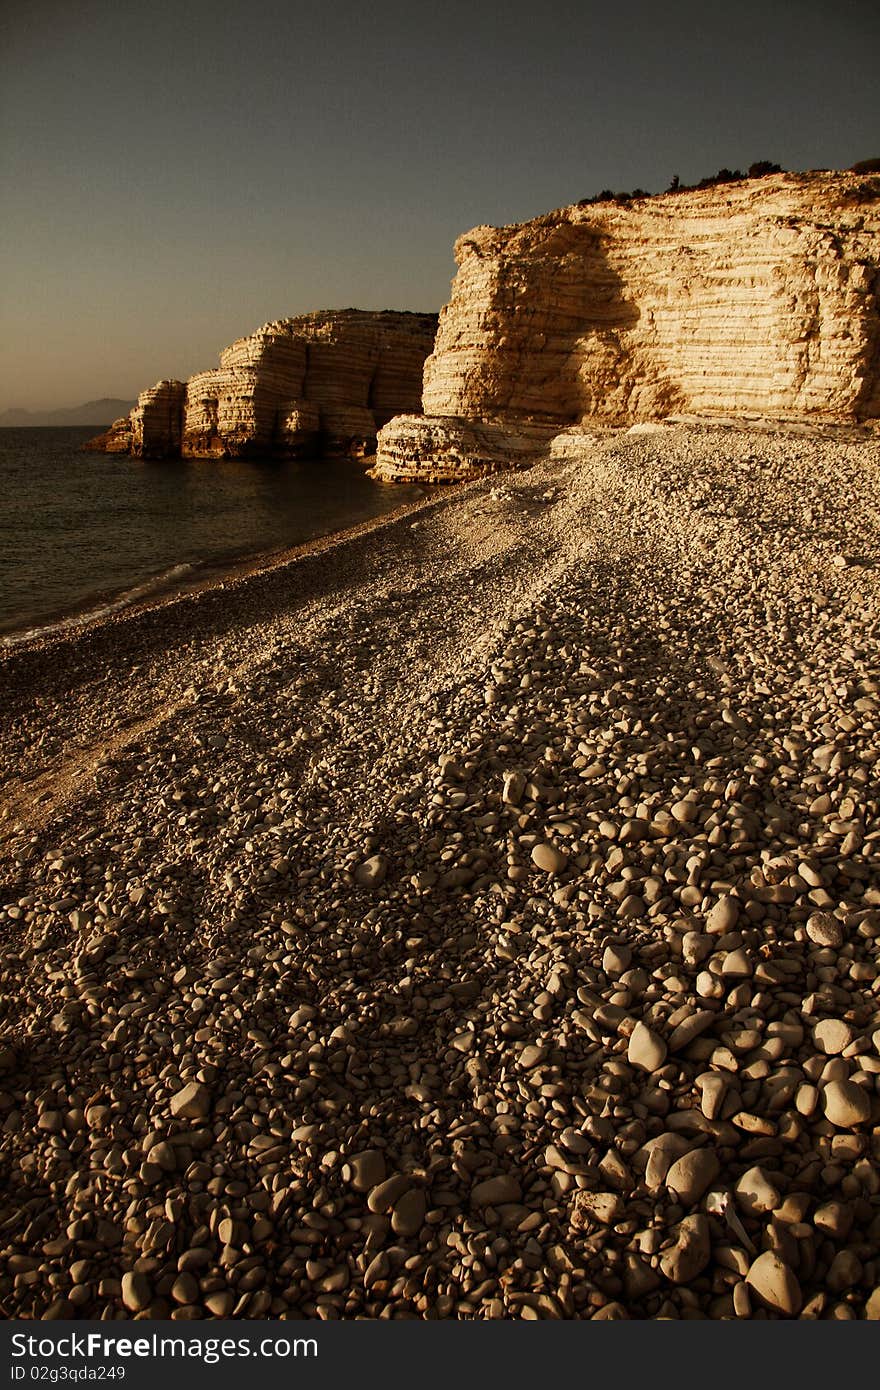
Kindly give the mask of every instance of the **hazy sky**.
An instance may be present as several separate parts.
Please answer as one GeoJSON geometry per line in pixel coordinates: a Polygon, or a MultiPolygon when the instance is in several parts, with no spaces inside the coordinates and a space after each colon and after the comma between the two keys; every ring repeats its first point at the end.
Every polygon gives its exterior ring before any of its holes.
{"type": "Polygon", "coordinates": [[[105,395],[128,397],[160,378],[211,367],[223,345],[270,319],[313,309],[341,307],[436,309],[447,299],[454,237],[478,223],[507,224],[577,200],[605,188],[660,190],[676,172],[684,181],[765,158],[794,169],[843,167],[880,153],[877,63],[880,50],[880,4],[873,0],[601,0],[483,3],[479,0],[173,0],[26,0],[0,12],[0,407],[53,408],[105,395]]]}

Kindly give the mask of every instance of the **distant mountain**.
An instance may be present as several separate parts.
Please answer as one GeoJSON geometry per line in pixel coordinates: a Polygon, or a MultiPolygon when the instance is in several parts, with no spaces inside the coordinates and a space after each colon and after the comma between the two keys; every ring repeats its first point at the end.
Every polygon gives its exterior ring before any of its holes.
{"type": "Polygon", "coordinates": [[[117,419],[128,414],[137,402],[110,398],[102,398],[76,407],[49,411],[30,411],[19,409],[10,409],[0,413],[0,427],[93,426],[108,426],[117,419]]]}

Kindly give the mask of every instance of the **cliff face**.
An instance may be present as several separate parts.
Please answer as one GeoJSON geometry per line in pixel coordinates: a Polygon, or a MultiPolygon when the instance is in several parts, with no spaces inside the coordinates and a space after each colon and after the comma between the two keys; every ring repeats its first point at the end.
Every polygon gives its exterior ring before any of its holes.
{"type": "Polygon", "coordinates": [[[779,417],[851,420],[880,416],[880,179],[852,174],[779,175],[620,205],[612,203],[574,206],[514,227],[474,229],[456,242],[457,273],[424,374],[423,421],[395,420],[380,435],[376,473],[383,478],[454,477],[508,465],[505,428],[522,436],[522,425],[563,428],[586,421],[618,425],[684,411],[702,415],[743,412],[779,417]],[[496,447],[487,460],[485,448],[460,449],[468,429],[492,420],[496,447]]]}
{"type": "Polygon", "coordinates": [[[270,323],[221,352],[219,368],[194,375],[188,382],[164,381],[142,393],[132,414],[92,442],[90,447],[107,452],[130,452],[141,457],[292,457],[320,452],[362,455],[375,449],[377,430],[395,415],[420,409],[423,363],[433,345],[437,315],[349,310],[306,315],[270,323]]]}
{"type": "Polygon", "coordinates": [[[183,409],[186,389],[183,383],[175,380],[163,380],[140,394],[137,405],[130,415],[132,446],[132,451],[142,457],[161,457],[177,454],[181,446],[183,422],[183,409]]]}

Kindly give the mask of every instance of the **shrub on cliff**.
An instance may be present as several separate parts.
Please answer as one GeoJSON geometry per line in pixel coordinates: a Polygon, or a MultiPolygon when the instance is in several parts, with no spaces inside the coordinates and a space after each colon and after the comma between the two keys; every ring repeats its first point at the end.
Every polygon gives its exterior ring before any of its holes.
{"type": "MultiPolygon", "coordinates": [[[[682,184],[678,173],[673,176],[665,193],[682,193],[743,180],[747,178],[758,178],[783,171],[781,166],[765,160],[752,163],[745,174],[739,169],[731,170],[725,167],[713,175],[705,177],[693,185],[682,184]]],[[[621,191],[617,192],[606,188],[597,194],[581,199],[576,206],[582,207],[604,202],[613,202],[624,205],[634,200],[660,196],[640,188],[627,192],[621,191]]],[[[880,161],[866,161],[861,165],[852,167],[854,172],[873,172],[875,168],[880,168],[880,161]]]]}

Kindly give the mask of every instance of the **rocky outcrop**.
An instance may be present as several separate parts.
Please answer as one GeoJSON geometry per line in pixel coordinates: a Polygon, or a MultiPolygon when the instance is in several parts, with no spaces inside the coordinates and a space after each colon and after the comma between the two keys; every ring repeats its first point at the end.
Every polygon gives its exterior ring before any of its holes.
{"type": "Polygon", "coordinates": [[[137,405],[131,414],[132,452],[138,456],[149,458],[158,458],[176,454],[180,451],[183,427],[183,410],[186,392],[185,384],[176,380],[164,380],[140,394],[137,405]]]}
{"type": "MultiPolygon", "coordinates": [[[[422,424],[408,417],[391,422],[380,434],[376,475],[387,478],[440,477],[495,470],[505,453],[504,432],[521,439],[523,425],[564,428],[582,423],[624,424],[684,412],[699,415],[749,413],[782,418],[854,420],[880,416],[880,179],[848,173],[782,174],[621,204],[610,202],[569,207],[518,226],[477,228],[456,242],[457,273],[450,302],[441,314],[435,349],[425,363],[422,424]],[[461,442],[491,422],[494,445],[488,460],[482,446],[462,455],[461,442]]],[[[526,461],[526,450],[511,449],[511,463],[526,461]]]]}
{"type": "Polygon", "coordinates": [[[115,454],[128,454],[132,452],[132,428],[130,416],[124,416],[114,420],[107,430],[83,443],[80,447],[82,451],[89,452],[115,454]]]}
{"type": "Polygon", "coordinates": [[[115,420],[109,430],[87,442],[82,448],[91,452],[124,453],[145,458],[162,458],[179,454],[181,446],[183,413],[186,390],[185,384],[175,380],[164,380],[141,393],[131,415],[115,420]]]}
{"type": "Polygon", "coordinates": [[[379,436],[382,442],[381,469],[375,468],[371,472],[386,481],[403,481],[415,479],[430,483],[457,482],[477,474],[486,475],[528,465],[544,450],[556,433],[555,425],[468,420],[451,417],[430,417],[407,415],[396,418],[379,436]]]}
{"type": "Polygon", "coordinates": [[[109,452],[130,452],[138,456],[208,458],[289,457],[327,453],[361,456],[374,451],[378,429],[396,415],[420,409],[423,363],[433,344],[437,315],[347,310],[311,314],[268,324],[222,351],[218,368],[194,375],[188,382],[164,381],[142,393],[129,419],[120,421],[88,447],[109,452]]]}

